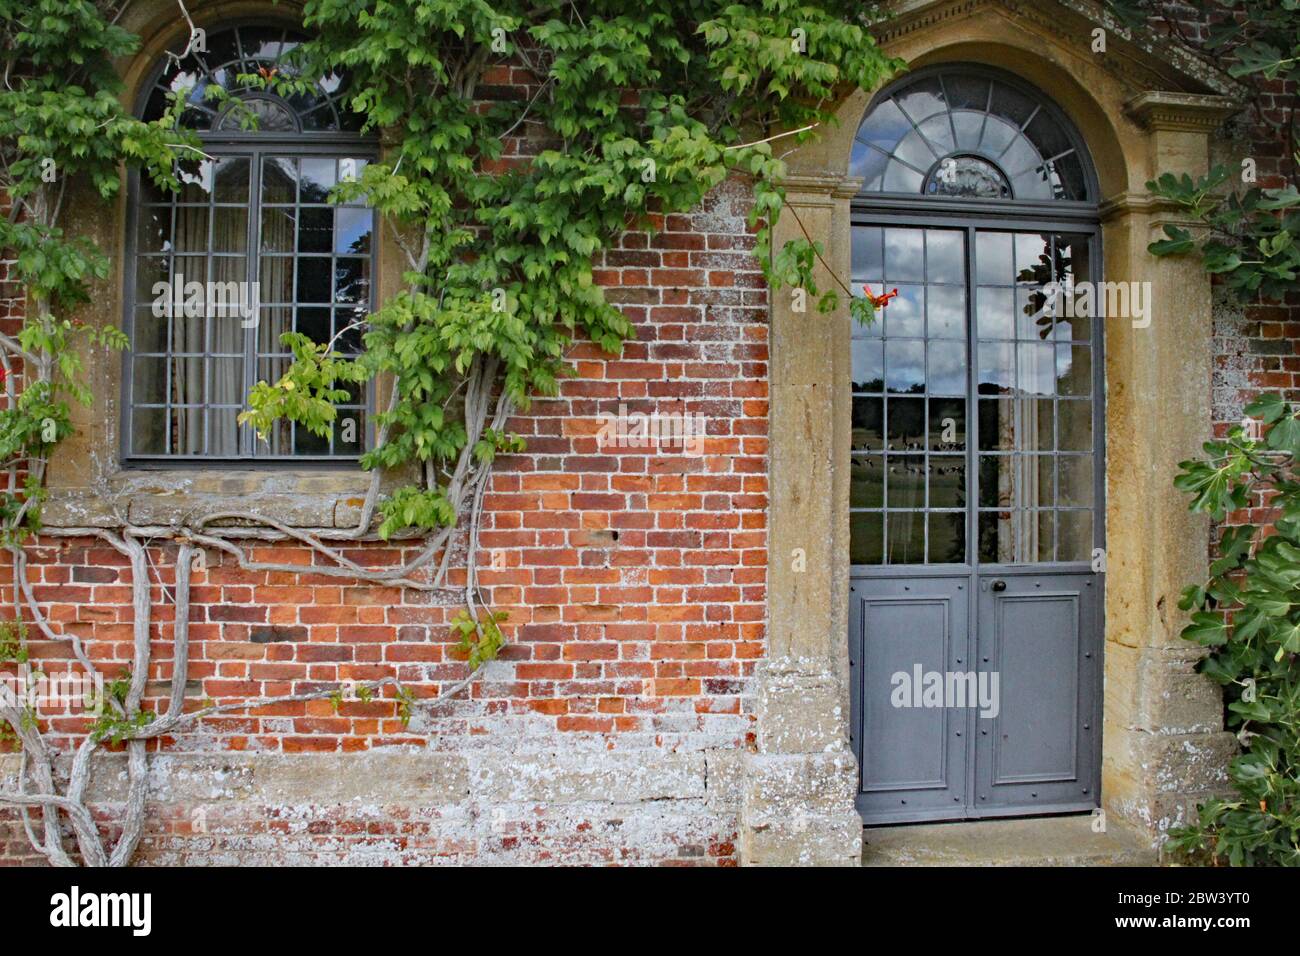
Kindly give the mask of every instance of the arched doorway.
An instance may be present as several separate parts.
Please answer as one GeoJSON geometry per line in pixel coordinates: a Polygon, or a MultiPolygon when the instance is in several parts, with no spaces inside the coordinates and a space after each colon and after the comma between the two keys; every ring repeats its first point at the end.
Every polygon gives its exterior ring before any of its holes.
{"type": "Polygon", "coordinates": [[[1104,440],[1100,228],[1097,181],[1086,147],[1069,121],[1045,96],[1006,73],[983,66],[946,65],[913,72],[876,95],[855,140],[850,173],[864,182],[852,205],[852,283],[855,294],[892,295],[872,325],[852,330],[852,430],[849,489],[851,742],[860,767],[857,807],[867,824],[1088,810],[1099,804],[1103,624],[1104,440]]]}

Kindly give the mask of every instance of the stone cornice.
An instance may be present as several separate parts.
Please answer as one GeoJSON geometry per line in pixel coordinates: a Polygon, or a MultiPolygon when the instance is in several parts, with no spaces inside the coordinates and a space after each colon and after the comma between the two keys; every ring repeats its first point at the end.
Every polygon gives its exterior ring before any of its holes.
{"type": "Polygon", "coordinates": [[[1199,132],[1207,135],[1213,132],[1238,109],[1238,102],[1227,96],[1148,91],[1134,97],[1125,103],[1125,112],[1146,128],[1154,130],[1169,130],[1199,132]]]}
{"type": "Polygon", "coordinates": [[[864,182],[863,177],[850,177],[841,181],[840,185],[831,193],[833,197],[839,199],[851,199],[857,195],[860,191],[864,182]]]}
{"type": "Polygon", "coordinates": [[[873,31],[882,45],[950,20],[968,17],[985,8],[993,9],[1015,20],[1031,24],[1041,32],[1056,39],[1068,48],[1087,50],[1088,36],[1079,32],[1080,21],[1103,28],[1128,50],[1112,49],[1101,65],[1135,90],[1169,85],[1162,77],[1174,74],[1223,95],[1241,97],[1245,88],[1215,64],[1169,42],[1152,31],[1130,31],[1096,0],[952,0],[897,0],[884,6],[891,17],[874,26],[873,31]]]}
{"type": "Polygon", "coordinates": [[[861,178],[848,178],[830,173],[792,173],[781,179],[780,184],[787,192],[815,196],[832,196],[837,198],[852,197],[860,187],[862,182],[861,178]]]}
{"type": "Polygon", "coordinates": [[[1104,224],[1130,215],[1145,216],[1152,227],[1160,227],[1166,224],[1185,226],[1194,226],[1198,222],[1189,216],[1185,207],[1172,201],[1144,192],[1125,192],[1110,197],[1100,204],[1099,217],[1104,224]]]}

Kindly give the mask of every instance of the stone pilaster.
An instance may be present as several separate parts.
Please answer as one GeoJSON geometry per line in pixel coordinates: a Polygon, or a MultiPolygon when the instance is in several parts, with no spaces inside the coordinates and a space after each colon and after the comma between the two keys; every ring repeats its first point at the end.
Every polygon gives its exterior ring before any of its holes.
{"type": "MultiPolygon", "coordinates": [[[[848,382],[849,335],[847,295],[823,263],[818,265],[818,290],[837,289],[841,306],[830,315],[819,313],[811,296],[802,312],[788,289],[773,292],[770,358],[772,518],[768,570],[768,658],[758,667],[757,750],[747,756],[740,843],[742,862],[759,865],[857,865],[861,852],[861,822],[854,806],[858,768],[849,747],[845,641],[848,575],[848,470],[836,465],[847,458],[849,435],[848,402],[836,400],[836,390],[848,382]]],[[[857,185],[835,177],[799,176],[787,182],[788,209],[777,226],[774,246],[807,232],[814,236],[848,234],[848,200],[857,185]]],[[[839,277],[849,276],[849,248],[837,245],[826,249],[827,261],[839,277]]]]}
{"type": "MultiPolygon", "coordinates": [[[[1211,682],[1193,672],[1201,652],[1178,636],[1186,619],[1176,607],[1181,589],[1205,576],[1208,550],[1208,522],[1187,512],[1187,499],[1172,487],[1179,461],[1197,455],[1210,433],[1212,329],[1208,278],[1195,258],[1152,259],[1146,244],[1162,237],[1165,224],[1180,224],[1178,211],[1143,193],[1113,197],[1103,208],[1107,281],[1148,282],[1149,325],[1118,316],[1107,320],[1107,583],[1106,708],[1104,732],[1103,799],[1106,807],[1158,838],[1170,826],[1185,821],[1187,809],[1225,785],[1225,766],[1235,750],[1234,738],[1223,730],[1221,695],[1211,682]]],[[[1207,171],[1209,137],[1231,108],[1225,98],[1153,92],[1131,99],[1125,110],[1146,132],[1151,168],[1196,176],[1207,171]]]]}

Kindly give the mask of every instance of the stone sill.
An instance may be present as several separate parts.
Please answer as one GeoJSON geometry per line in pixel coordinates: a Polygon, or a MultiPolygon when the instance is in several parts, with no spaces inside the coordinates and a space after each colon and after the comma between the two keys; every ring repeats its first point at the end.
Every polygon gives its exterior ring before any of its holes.
{"type": "Polygon", "coordinates": [[[51,528],[86,527],[115,527],[128,523],[139,526],[172,526],[213,513],[232,511],[255,512],[294,528],[354,528],[370,482],[370,475],[355,466],[345,469],[312,470],[210,469],[121,469],[109,477],[106,488],[53,488],[42,510],[44,526],[51,528]]]}

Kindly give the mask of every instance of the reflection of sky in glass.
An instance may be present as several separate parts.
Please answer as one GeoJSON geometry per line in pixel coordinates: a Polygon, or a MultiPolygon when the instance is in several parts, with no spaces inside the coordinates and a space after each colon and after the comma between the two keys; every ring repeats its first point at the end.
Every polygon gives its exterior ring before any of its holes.
{"type": "Polygon", "coordinates": [[[1046,257],[1048,253],[1047,237],[1039,234],[1027,233],[1015,233],[1016,275],[1017,281],[1026,281],[1022,276],[1024,272],[1040,269],[1046,269],[1046,257]]]}
{"type": "Polygon", "coordinates": [[[1019,388],[1023,393],[1050,395],[1054,390],[1054,373],[1053,348],[1050,344],[1030,343],[1022,343],[1018,346],[1019,358],[1018,364],[1019,388]]]}
{"type": "Polygon", "coordinates": [[[925,352],[924,343],[919,341],[887,341],[886,346],[886,383],[889,391],[903,393],[920,391],[925,382],[925,352]]]}
{"type": "Polygon", "coordinates": [[[899,140],[910,131],[911,125],[893,100],[888,100],[872,111],[858,131],[858,139],[880,147],[887,151],[899,140]]]}
{"type": "Polygon", "coordinates": [[[981,284],[1010,284],[1014,279],[1014,271],[1012,255],[1012,234],[982,231],[976,234],[976,255],[977,281],[981,284]]]}
{"type": "Polygon", "coordinates": [[[337,225],[335,237],[335,253],[364,253],[369,251],[371,226],[373,221],[373,214],[370,210],[361,208],[340,208],[337,212],[337,225]]]}
{"type": "Polygon", "coordinates": [[[928,335],[933,338],[963,338],[965,334],[965,291],[962,287],[930,286],[927,290],[927,303],[928,335]]]}
{"type": "Polygon", "coordinates": [[[986,393],[985,385],[996,386],[998,390],[1009,390],[1014,383],[1014,357],[1013,346],[1009,343],[999,343],[979,342],[978,347],[979,373],[978,378],[981,393],[986,393]]]}
{"type": "Polygon", "coordinates": [[[885,258],[885,280],[890,283],[923,281],[924,275],[924,232],[919,229],[885,229],[884,234],[885,258]]]}
{"type": "Polygon", "coordinates": [[[885,335],[890,336],[920,336],[924,334],[924,288],[916,285],[899,285],[898,295],[890,300],[882,310],[886,321],[885,335]]]}
{"type": "Polygon", "coordinates": [[[962,233],[950,230],[927,230],[926,235],[926,270],[929,283],[964,283],[965,275],[964,246],[962,233]]]}
{"type": "Polygon", "coordinates": [[[329,191],[336,183],[336,167],[334,159],[303,158],[301,162],[301,179],[302,202],[325,202],[329,191]]]}
{"type": "Polygon", "coordinates": [[[941,156],[956,149],[948,114],[943,113],[918,124],[919,130],[929,142],[938,148],[941,156]]]}
{"type": "Polygon", "coordinates": [[[924,76],[899,89],[888,99],[875,105],[859,128],[851,165],[853,175],[863,177],[866,191],[907,193],[920,191],[927,175],[941,160],[954,155],[976,156],[995,164],[1012,184],[1015,200],[1087,199],[1082,167],[1073,151],[1073,136],[1052,110],[1044,109],[1038,98],[986,77],[954,72],[943,77],[924,76]],[[945,102],[944,87],[956,98],[945,102]],[[1024,133],[1020,128],[1033,117],[1024,133]]]}
{"type": "Polygon", "coordinates": [[[878,341],[857,340],[853,342],[851,351],[852,359],[852,380],[856,391],[880,391],[879,383],[883,378],[883,367],[882,344],[878,341]]]}
{"type": "Polygon", "coordinates": [[[927,118],[946,109],[946,104],[943,98],[939,81],[934,76],[922,79],[895,96],[900,108],[913,122],[918,124],[927,118]]]}
{"type": "Polygon", "coordinates": [[[852,231],[852,245],[851,249],[852,267],[852,275],[855,280],[880,276],[883,270],[882,230],[878,227],[854,227],[852,231]]]}
{"type": "Polygon", "coordinates": [[[929,368],[928,389],[931,395],[961,395],[965,393],[966,385],[966,368],[965,345],[959,342],[932,342],[929,346],[929,368]]]}
{"type": "Polygon", "coordinates": [[[982,287],[977,290],[977,325],[978,333],[981,338],[1012,338],[1014,328],[1013,301],[1012,290],[1008,288],[992,288],[982,287]]]}

